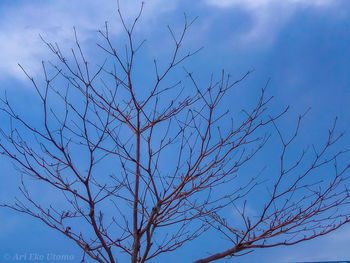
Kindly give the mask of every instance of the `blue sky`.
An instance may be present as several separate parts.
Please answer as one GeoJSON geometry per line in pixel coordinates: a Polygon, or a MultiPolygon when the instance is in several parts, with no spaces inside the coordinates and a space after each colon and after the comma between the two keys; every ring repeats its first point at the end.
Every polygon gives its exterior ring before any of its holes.
{"type": "MultiPolygon", "coordinates": [[[[209,80],[210,73],[219,74],[222,68],[237,78],[253,68],[255,72],[237,88],[238,106],[252,103],[259,89],[271,78],[269,93],[275,96],[275,106],[277,110],[284,105],[291,105],[291,111],[283,124],[287,126],[309,107],[313,108],[303,124],[303,135],[299,142],[301,147],[323,139],[335,116],[339,117],[339,129],[348,132],[343,141],[344,147],[350,145],[349,134],[350,112],[349,108],[350,96],[350,2],[345,0],[209,0],[188,1],[150,0],[145,2],[145,9],[136,33],[139,37],[148,39],[141,58],[148,63],[150,58],[167,56],[170,43],[166,25],[172,25],[176,31],[182,24],[184,11],[191,17],[199,16],[186,39],[185,48],[194,49],[204,46],[203,50],[186,64],[204,84],[209,80]]],[[[28,98],[34,98],[34,91],[16,63],[20,63],[35,77],[41,77],[40,61],[51,56],[38,37],[39,32],[49,41],[57,41],[65,50],[73,45],[73,25],[77,28],[79,37],[90,57],[98,59],[94,53],[97,36],[96,30],[102,28],[105,20],[110,22],[115,39],[122,38],[122,29],[116,14],[116,0],[94,0],[44,0],[40,1],[6,0],[0,2],[0,92],[6,90],[19,109],[34,108],[25,114],[37,113],[36,104],[28,98]]],[[[35,219],[0,209],[0,255],[31,252],[42,254],[48,253],[81,255],[80,250],[58,233],[47,228],[35,219]]],[[[233,259],[232,262],[279,262],[329,260],[349,260],[348,247],[350,240],[350,226],[324,237],[292,247],[257,250],[247,256],[233,259]]],[[[19,178],[7,160],[0,156],[1,173],[0,200],[11,200],[16,195],[19,178]]],[[[207,240],[201,239],[202,244],[196,243],[190,248],[168,256],[169,262],[185,262],[192,249],[198,252],[204,247],[216,246],[207,240]]],[[[140,2],[120,0],[125,18],[130,20],[137,12],[140,2]]],[[[33,187],[36,194],[50,200],[55,197],[48,190],[33,187]]],[[[7,119],[0,116],[1,127],[7,126],[7,119]]]]}

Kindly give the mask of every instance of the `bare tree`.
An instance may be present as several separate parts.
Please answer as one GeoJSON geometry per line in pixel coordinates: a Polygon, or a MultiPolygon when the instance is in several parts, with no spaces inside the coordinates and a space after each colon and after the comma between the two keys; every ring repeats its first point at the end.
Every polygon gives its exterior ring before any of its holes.
{"type": "Polygon", "coordinates": [[[335,132],[335,122],[324,143],[308,151],[303,151],[294,161],[287,158],[291,146],[296,140],[304,114],[299,117],[293,133],[290,137],[279,128],[278,121],[287,113],[288,107],[276,114],[269,114],[267,110],[272,98],[265,95],[265,87],[254,107],[245,110],[236,118],[226,110],[223,101],[232,89],[251,73],[247,73],[235,82],[224,71],[217,80],[212,76],[207,87],[201,87],[192,73],[186,70],[184,80],[171,83],[170,74],[178,69],[180,64],[198,51],[185,53],[180,49],[186,33],[194,20],[185,20],[182,32],[178,36],[169,26],[169,31],[175,45],[167,66],[161,68],[154,59],[154,81],[152,85],[135,84],[135,60],[142,44],[135,43],[133,33],[143,8],[129,28],[118,8],[119,15],[128,39],[125,54],[119,53],[113,43],[107,25],[99,33],[104,43],[98,45],[107,55],[105,63],[97,67],[91,66],[75,34],[76,45],[70,55],[65,55],[58,45],[43,41],[56,57],[58,63],[42,62],[44,81],[41,85],[22,68],[38,94],[42,108],[41,125],[38,127],[18,114],[5,94],[2,100],[2,111],[10,117],[10,127],[1,130],[0,152],[12,161],[23,176],[20,190],[24,197],[11,204],[1,205],[39,219],[48,226],[60,232],[83,249],[83,263],[87,256],[98,262],[116,262],[127,255],[133,263],[151,261],[164,253],[173,252],[201,235],[213,230],[217,236],[227,238],[227,248],[220,251],[210,251],[210,257],[203,250],[203,257],[193,262],[203,263],[245,254],[255,249],[295,244],[327,234],[349,222],[349,191],[346,186],[349,164],[338,166],[337,161],[344,152],[333,148],[342,135],[335,132]],[[254,165],[253,157],[263,150],[272,133],[280,139],[281,148],[278,173],[269,175],[265,181],[260,173],[253,176],[240,171],[245,165],[254,165]],[[60,204],[42,205],[42,200],[34,200],[24,180],[29,177],[38,180],[57,192],[66,203],[65,207],[60,204]],[[261,197],[263,204],[257,214],[251,215],[247,212],[247,206],[262,188],[268,192],[261,197]],[[240,216],[241,224],[226,215],[228,210],[235,210],[240,216]],[[322,177],[322,167],[335,167],[322,177]]]}

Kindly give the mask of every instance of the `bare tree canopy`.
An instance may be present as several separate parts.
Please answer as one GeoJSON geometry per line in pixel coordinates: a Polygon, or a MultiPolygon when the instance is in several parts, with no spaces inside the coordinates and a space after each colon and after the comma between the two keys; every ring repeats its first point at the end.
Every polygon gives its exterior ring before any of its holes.
{"type": "Polygon", "coordinates": [[[289,110],[288,106],[277,113],[269,109],[272,98],[263,87],[255,104],[236,115],[229,110],[234,101],[232,90],[251,74],[250,70],[236,81],[223,71],[219,76],[213,74],[205,87],[196,75],[182,65],[200,49],[188,52],[182,49],[186,34],[195,20],[184,17],[184,26],[180,33],[168,28],[173,42],[172,54],[166,64],[153,60],[154,75],[152,83],[144,83],[135,77],[143,68],[134,66],[145,42],[134,39],[135,28],[142,13],[142,7],[139,14],[130,25],[123,19],[122,11],[117,10],[127,38],[125,49],[120,49],[110,36],[108,24],[100,31],[98,49],[106,55],[104,63],[96,66],[86,55],[75,30],[75,46],[70,53],[61,50],[58,44],[43,41],[55,56],[57,62],[42,62],[44,81],[36,80],[21,66],[40,99],[42,114],[39,121],[26,120],[12,105],[6,94],[1,99],[1,111],[10,118],[9,127],[1,129],[0,153],[13,162],[22,176],[21,197],[12,204],[0,205],[39,219],[49,227],[60,232],[82,249],[82,263],[89,258],[97,262],[112,263],[129,260],[133,263],[155,262],[160,255],[176,251],[210,232],[227,241],[222,250],[202,251],[202,256],[193,262],[202,263],[243,255],[256,249],[295,244],[327,234],[350,222],[349,193],[347,186],[349,164],[342,157],[346,150],[340,149],[338,141],[344,136],[336,131],[336,120],[331,127],[325,140],[312,147],[299,150],[299,155],[295,155],[295,145],[303,119],[308,111],[298,117],[297,121],[286,129],[280,127],[279,122],[289,110]],[[271,137],[279,138],[279,162],[266,164],[277,168],[266,176],[263,167],[255,167],[254,159],[257,154],[270,154],[266,147],[271,137]],[[35,179],[53,191],[62,202],[46,205],[39,199],[33,199],[25,178],[35,179]],[[250,202],[257,202],[260,207],[257,214],[248,213],[250,202]],[[244,167],[254,167],[262,172],[255,173],[247,172],[244,167]],[[185,76],[176,81],[173,76],[185,76]]]}

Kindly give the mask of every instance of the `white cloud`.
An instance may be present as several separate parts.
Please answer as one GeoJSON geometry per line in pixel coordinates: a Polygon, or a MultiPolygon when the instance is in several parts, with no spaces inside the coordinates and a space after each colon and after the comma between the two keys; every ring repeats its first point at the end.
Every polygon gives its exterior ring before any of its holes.
{"type": "Polygon", "coordinates": [[[271,43],[280,29],[297,10],[301,8],[324,8],[334,4],[337,1],[327,0],[205,0],[208,5],[220,8],[225,8],[236,7],[244,9],[251,15],[253,22],[251,29],[239,36],[241,43],[245,44],[248,43],[258,43],[264,45],[271,43]]]}
{"type": "Polygon", "coordinates": [[[315,6],[324,6],[329,4],[333,1],[329,0],[282,0],[284,1],[278,0],[207,0],[208,4],[220,7],[227,7],[234,6],[234,5],[243,7],[249,9],[254,9],[263,8],[272,5],[294,5],[315,6]]]}
{"type": "MultiPolygon", "coordinates": [[[[73,32],[72,27],[75,26],[79,34],[80,41],[84,42],[91,38],[96,36],[97,29],[102,28],[105,21],[114,22],[119,21],[117,15],[117,5],[115,0],[105,0],[101,1],[89,0],[76,0],[74,1],[63,0],[59,1],[44,1],[39,4],[29,3],[19,5],[9,9],[2,18],[0,22],[0,41],[1,45],[0,54],[1,61],[0,66],[0,78],[7,77],[13,77],[19,79],[25,79],[24,75],[19,68],[17,64],[18,62],[28,69],[31,74],[36,74],[41,71],[41,67],[40,60],[47,59],[49,52],[40,39],[39,34],[43,35],[48,41],[59,42],[64,49],[73,46],[73,32]]],[[[153,0],[151,1],[146,1],[142,19],[147,20],[147,24],[152,24],[157,19],[157,15],[170,10],[175,7],[177,1],[165,3],[163,0],[153,0]]],[[[126,20],[135,16],[138,12],[142,2],[138,0],[121,0],[120,2],[123,14],[126,20]]],[[[117,33],[121,32],[121,27],[120,23],[112,24],[113,32],[117,33]]]]}

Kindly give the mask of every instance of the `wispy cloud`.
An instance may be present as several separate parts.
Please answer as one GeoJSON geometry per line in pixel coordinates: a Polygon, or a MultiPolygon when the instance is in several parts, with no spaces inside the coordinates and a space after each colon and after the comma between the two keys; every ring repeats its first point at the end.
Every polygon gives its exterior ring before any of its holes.
{"type": "MultiPolygon", "coordinates": [[[[18,79],[24,79],[24,75],[16,64],[20,63],[32,73],[30,74],[35,74],[41,71],[41,66],[40,61],[48,57],[48,51],[39,38],[39,34],[43,35],[46,40],[59,42],[63,48],[72,46],[73,34],[72,28],[74,25],[78,29],[80,41],[85,41],[95,36],[97,29],[101,28],[105,21],[118,21],[117,16],[117,6],[116,1],[106,0],[102,1],[86,0],[66,1],[44,1],[40,4],[26,3],[19,4],[8,10],[2,18],[0,24],[0,41],[1,45],[0,54],[1,61],[0,66],[0,77],[12,77],[18,79]]],[[[142,18],[148,21],[148,24],[153,23],[161,13],[168,11],[175,7],[176,3],[171,3],[159,0],[154,0],[150,1],[146,1],[142,18]]],[[[131,1],[120,1],[121,7],[126,20],[135,16],[141,5],[141,1],[137,0],[131,1]]],[[[113,33],[117,34],[122,31],[120,23],[113,23],[113,33]]]]}
{"type": "Polygon", "coordinates": [[[245,8],[252,9],[257,9],[268,6],[273,5],[286,5],[290,6],[293,5],[314,6],[325,6],[335,1],[327,0],[286,0],[282,1],[276,0],[207,0],[207,4],[215,5],[219,7],[228,7],[236,5],[241,6],[245,8]]]}
{"type": "Polygon", "coordinates": [[[336,1],[328,0],[251,0],[205,0],[208,5],[220,8],[226,8],[237,7],[246,10],[253,20],[253,25],[248,31],[239,36],[240,42],[244,44],[249,43],[254,43],[259,42],[259,44],[264,45],[271,43],[274,39],[279,31],[297,10],[304,8],[324,8],[336,4],[336,1]]]}

